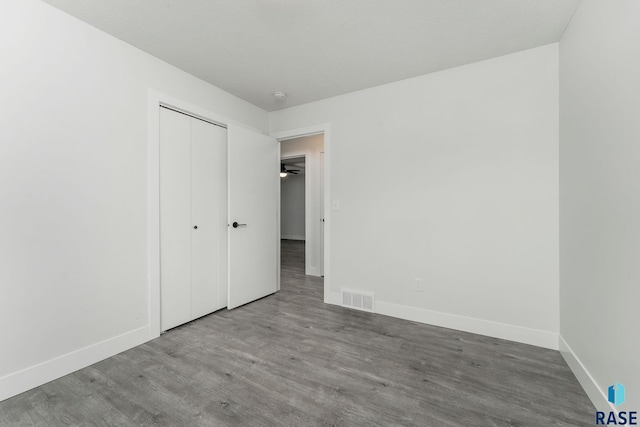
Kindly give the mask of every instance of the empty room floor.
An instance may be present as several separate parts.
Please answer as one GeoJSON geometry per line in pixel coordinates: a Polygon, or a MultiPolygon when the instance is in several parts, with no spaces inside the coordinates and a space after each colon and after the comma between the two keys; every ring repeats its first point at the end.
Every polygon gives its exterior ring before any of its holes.
{"type": "Polygon", "coordinates": [[[304,275],[303,242],[283,241],[282,291],[232,311],[223,310],[172,330],[157,339],[0,403],[0,426],[8,426],[258,426],[566,426],[592,425],[595,409],[558,352],[522,344],[323,304],[323,279],[304,275]]]}

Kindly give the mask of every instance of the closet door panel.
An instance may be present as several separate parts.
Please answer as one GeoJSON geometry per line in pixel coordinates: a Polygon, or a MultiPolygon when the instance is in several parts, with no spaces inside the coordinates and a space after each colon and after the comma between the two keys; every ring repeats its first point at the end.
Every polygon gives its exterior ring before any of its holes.
{"type": "Polygon", "coordinates": [[[220,192],[219,177],[224,170],[226,176],[226,129],[195,119],[191,119],[191,231],[191,317],[195,319],[225,306],[226,300],[221,305],[218,290],[220,270],[223,266],[218,257],[218,242],[226,238],[226,233],[221,234],[221,224],[226,225],[226,216],[220,216],[221,204],[226,210],[226,195],[220,192]]]}
{"type": "Polygon", "coordinates": [[[191,184],[190,169],[190,118],[181,114],[161,108],[160,113],[160,210],[161,284],[161,326],[162,332],[191,320],[191,283],[190,270],[191,266],[190,255],[191,250],[190,233],[190,188],[191,184]]]}
{"type": "Polygon", "coordinates": [[[217,225],[218,233],[218,238],[216,243],[217,257],[217,286],[218,304],[217,309],[227,307],[228,269],[228,235],[229,231],[228,210],[228,188],[227,183],[228,177],[227,140],[228,136],[227,129],[219,129],[222,131],[219,143],[219,154],[214,167],[214,181],[212,185],[216,192],[219,202],[217,206],[217,212],[219,220],[217,225]]]}
{"type": "Polygon", "coordinates": [[[217,207],[218,223],[216,227],[218,231],[216,245],[216,256],[218,261],[217,280],[218,305],[215,309],[220,309],[227,306],[227,272],[229,268],[228,260],[229,228],[229,220],[228,216],[229,212],[229,199],[227,195],[227,137],[228,139],[227,129],[218,128],[219,136],[217,142],[219,155],[216,157],[213,169],[213,181],[211,185],[215,190],[218,202],[217,207]]]}

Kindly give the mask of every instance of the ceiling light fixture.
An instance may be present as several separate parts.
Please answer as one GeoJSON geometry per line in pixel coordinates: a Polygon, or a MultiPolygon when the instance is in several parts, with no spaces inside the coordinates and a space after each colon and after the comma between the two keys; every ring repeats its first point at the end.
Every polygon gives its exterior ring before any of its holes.
{"type": "Polygon", "coordinates": [[[285,163],[281,163],[281,166],[280,177],[283,178],[287,176],[287,171],[284,164],[285,163]]]}
{"type": "Polygon", "coordinates": [[[277,101],[282,102],[286,100],[287,94],[286,93],[281,91],[276,91],[278,92],[274,92],[273,96],[277,101]]]}

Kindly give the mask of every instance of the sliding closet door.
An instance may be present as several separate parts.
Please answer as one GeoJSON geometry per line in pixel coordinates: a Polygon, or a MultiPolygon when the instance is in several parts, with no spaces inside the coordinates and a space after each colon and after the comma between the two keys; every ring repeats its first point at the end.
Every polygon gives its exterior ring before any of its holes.
{"type": "Polygon", "coordinates": [[[226,306],[227,236],[227,194],[226,190],[227,158],[226,152],[227,138],[226,129],[192,118],[191,123],[191,219],[193,224],[191,246],[191,317],[195,319],[226,306]]]}
{"type": "Polygon", "coordinates": [[[191,157],[190,150],[191,118],[162,108],[160,112],[160,218],[161,228],[160,232],[161,258],[161,327],[163,331],[191,320],[191,215],[190,192],[191,183],[190,168],[191,157]]]}

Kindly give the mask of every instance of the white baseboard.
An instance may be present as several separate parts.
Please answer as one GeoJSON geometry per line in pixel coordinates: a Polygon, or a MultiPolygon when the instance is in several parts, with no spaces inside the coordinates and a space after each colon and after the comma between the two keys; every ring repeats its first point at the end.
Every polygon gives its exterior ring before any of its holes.
{"type": "MultiPolygon", "coordinates": [[[[558,333],[517,326],[481,319],[434,311],[426,309],[402,305],[376,300],[375,307],[375,313],[386,315],[407,320],[493,337],[556,350],[559,350],[558,333]]],[[[341,305],[340,294],[332,292],[329,296],[327,303],[341,305]]]]}
{"type": "Polygon", "coordinates": [[[325,303],[335,305],[341,305],[341,294],[336,292],[329,292],[326,297],[324,301],[325,303]]]}
{"type": "Polygon", "coordinates": [[[309,266],[305,266],[305,275],[315,276],[320,277],[319,269],[317,267],[309,266]]]}
{"type": "Polygon", "coordinates": [[[293,240],[304,241],[306,240],[305,236],[291,235],[281,235],[281,240],[293,240]]]}
{"type": "Polygon", "coordinates": [[[86,367],[134,347],[149,341],[150,334],[148,325],[143,327],[83,348],[10,374],[0,377],[0,401],[4,400],[86,367]]]}
{"type": "Polygon", "coordinates": [[[578,357],[567,343],[561,335],[559,341],[560,345],[559,349],[563,357],[591,401],[598,411],[608,412],[611,411],[618,412],[614,405],[609,403],[603,388],[595,380],[578,357]]]}

